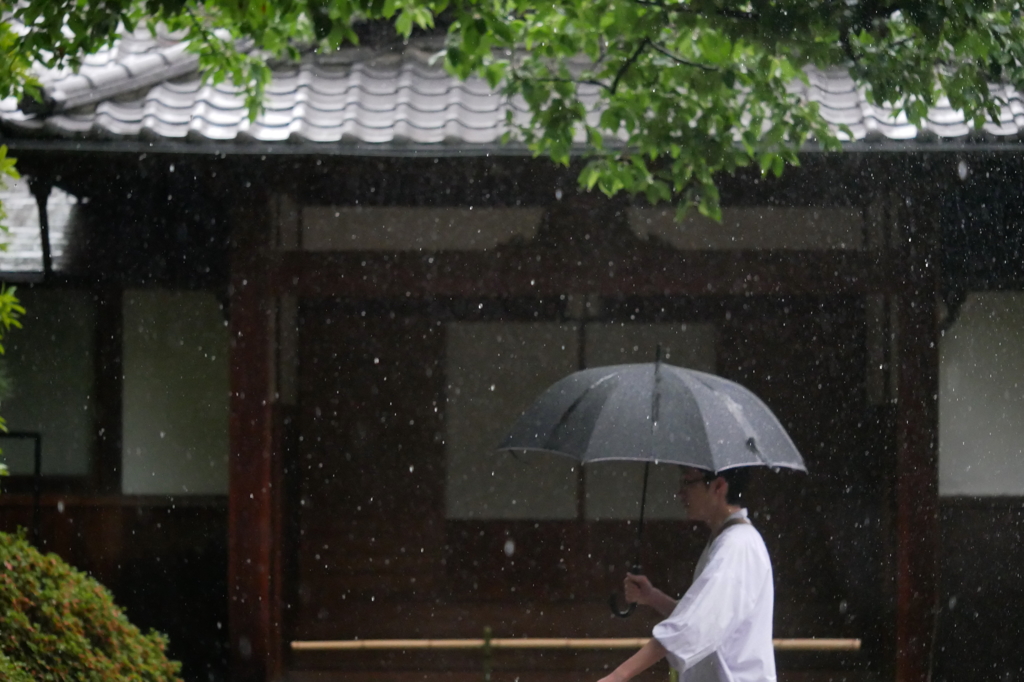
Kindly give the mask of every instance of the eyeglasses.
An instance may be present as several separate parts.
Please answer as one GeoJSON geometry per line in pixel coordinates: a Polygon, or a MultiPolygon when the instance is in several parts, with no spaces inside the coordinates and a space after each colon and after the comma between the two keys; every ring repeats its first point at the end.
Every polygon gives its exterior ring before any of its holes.
{"type": "Polygon", "coordinates": [[[709,482],[706,478],[702,477],[695,478],[683,478],[680,483],[681,487],[687,487],[699,483],[709,484],[709,482]]]}

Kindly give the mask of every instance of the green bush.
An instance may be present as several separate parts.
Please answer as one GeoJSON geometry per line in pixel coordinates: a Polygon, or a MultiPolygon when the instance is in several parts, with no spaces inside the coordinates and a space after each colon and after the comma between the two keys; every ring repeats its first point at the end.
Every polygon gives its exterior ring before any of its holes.
{"type": "Polygon", "coordinates": [[[0,651],[0,679],[4,682],[34,682],[29,674],[23,666],[11,660],[4,654],[0,651]]]}
{"type": "Polygon", "coordinates": [[[15,682],[109,682],[124,680],[147,682],[178,682],[179,663],[168,660],[164,652],[166,637],[154,631],[144,636],[115,605],[109,592],[95,580],[69,566],[54,554],[43,555],[30,545],[23,536],[0,533],[0,680],[15,682]]]}

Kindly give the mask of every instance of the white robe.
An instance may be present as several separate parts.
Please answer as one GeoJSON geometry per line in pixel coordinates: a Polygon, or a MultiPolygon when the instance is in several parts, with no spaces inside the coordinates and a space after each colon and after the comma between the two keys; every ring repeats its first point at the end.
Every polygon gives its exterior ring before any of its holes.
{"type": "MultiPolygon", "coordinates": [[[[654,627],[653,635],[666,650],[669,663],[682,672],[683,682],[776,682],[772,628],[774,592],[772,569],[769,556],[760,534],[749,523],[739,523],[726,528],[703,552],[696,568],[694,581],[668,618],[654,627]]],[[[745,508],[728,518],[746,517],[745,508]]]]}

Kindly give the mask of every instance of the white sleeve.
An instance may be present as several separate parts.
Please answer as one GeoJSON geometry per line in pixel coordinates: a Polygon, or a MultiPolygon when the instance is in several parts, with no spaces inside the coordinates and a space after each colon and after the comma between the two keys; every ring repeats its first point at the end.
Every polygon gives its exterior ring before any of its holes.
{"type": "Polygon", "coordinates": [[[679,671],[689,668],[718,649],[735,627],[749,616],[754,608],[765,581],[771,579],[771,572],[755,549],[739,532],[732,537],[722,537],[722,546],[716,548],[704,569],[689,588],[668,618],[654,627],[653,636],[666,650],[669,663],[679,671]]]}

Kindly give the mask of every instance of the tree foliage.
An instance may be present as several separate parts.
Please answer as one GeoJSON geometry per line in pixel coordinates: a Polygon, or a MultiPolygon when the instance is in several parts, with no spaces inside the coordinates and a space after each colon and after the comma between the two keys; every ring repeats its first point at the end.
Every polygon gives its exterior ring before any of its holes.
{"type": "Polygon", "coordinates": [[[0,33],[0,95],[32,96],[39,88],[29,69],[34,61],[52,68],[79,65],[84,55],[114,41],[120,27],[162,23],[188,38],[208,79],[230,79],[246,87],[249,107],[255,115],[270,74],[266,56],[295,59],[310,51],[327,52],[358,41],[358,22],[389,20],[399,40],[446,25],[445,65],[459,78],[480,75],[510,95],[522,96],[529,108],[530,120],[513,130],[533,151],[565,164],[574,153],[590,158],[579,180],[610,195],[622,191],[644,194],[648,200],[696,204],[704,214],[719,215],[714,174],[757,163],[762,172],[780,174],[809,140],[827,149],[838,149],[843,132],[828,127],[815,104],[794,94],[791,84],[805,78],[804,67],[846,68],[873,103],[892,105],[917,124],[943,95],[977,125],[999,116],[1000,100],[989,84],[1020,82],[1024,61],[1024,38],[1019,3],[998,0],[379,0],[105,0],[29,0],[15,5],[0,33]]]}
{"type": "Polygon", "coordinates": [[[23,536],[0,533],[0,680],[34,680],[41,682],[73,680],[83,682],[179,682],[180,663],[168,660],[165,654],[166,638],[158,632],[141,633],[115,605],[109,592],[92,578],[72,568],[55,555],[39,553],[23,536]]]}
{"type": "Polygon", "coordinates": [[[804,78],[804,67],[846,68],[873,103],[892,105],[917,124],[943,95],[977,125],[998,117],[1001,103],[989,84],[1019,83],[1024,63],[1024,40],[1019,3],[998,0],[208,0],[28,0],[14,5],[0,31],[0,95],[32,96],[38,89],[29,69],[34,61],[52,68],[79,65],[84,55],[115,41],[119,28],[161,22],[189,39],[208,79],[230,79],[244,86],[254,115],[270,75],[266,57],[295,59],[310,51],[327,52],[358,41],[360,21],[389,21],[398,40],[430,31],[447,33],[445,64],[457,77],[481,76],[510,95],[522,96],[529,108],[529,121],[513,130],[535,152],[565,164],[574,153],[589,157],[580,183],[610,195],[625,191],[719,215],[714,175],[756,163],[764,173],[780,174],[809,140],[826,149],[838,149],[843,132],[828,127],[815,104],[794,94],[791,84],[804,78]]]}

